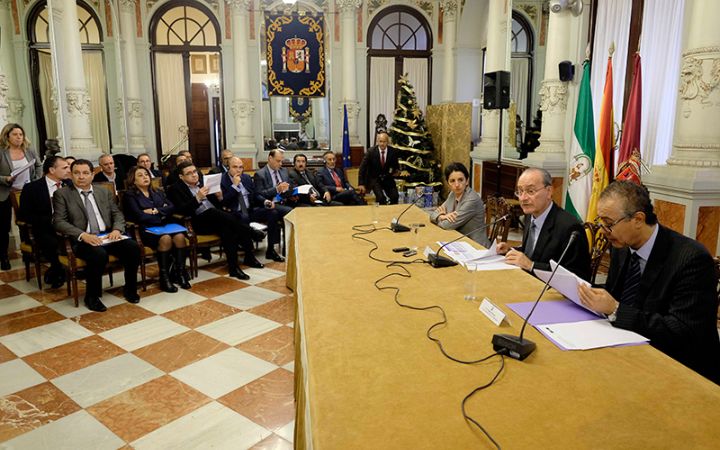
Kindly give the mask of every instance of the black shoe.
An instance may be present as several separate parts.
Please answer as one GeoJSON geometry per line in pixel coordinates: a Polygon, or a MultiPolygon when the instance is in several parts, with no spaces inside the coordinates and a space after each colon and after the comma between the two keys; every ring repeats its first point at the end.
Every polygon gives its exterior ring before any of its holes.
{"type": "Polygon", "coordinates": [[[62,287],[65,283],[65,278],[64,274],[60,274],[50,281],[51,289],[56,289],[62,287]]]}
{"type": "Polygon", "coordinates": [[[124,289],[123,292],[125,299],[130,303],[135,304],[139,303],[140,299],[140,297],[136,290],[128,290],[124,289]]]}
{"type": "Polygon", "coordinates": [[[244,260],[243,264],[252,268],[262,268],[265,266],[255,258],[254,255],[250,254],[250,255],[245,257],[244,260]]]}
{"type": "Polygon", "coordinates": [[[107,308],[101,301],[98,297],[85,297],[84,302],[85,305],[89,310],[97,312],[106,312],[107,308]]]}
{"type": "Polygon", "coordinates": [[[284,262],[285,258],[280,255],[274,250],[268,250],[265,255],[266,259],[272,260],[278,262],[284,262]]]}
{"type": "Polygon", "coordinates": [[[237,278],[241,280],[249,280],[250,276],[248,275],[240,269],[238,268],[239,269],[232,270],[229,272],[229,276],[237,278]]]}
{"type": "Polygon", "coordinates": [[[212,258],[211,251],[209,248],[201,248],[199,254],[200,252],[200,256],[208,262],[211,262],[212,258]]]}
{"type": "Polygon", "coordinates": [[[0,269],[4,271],[10,270],[11,268],[10,262],[9,261],[7,257],[0,259],[0,269]]]}

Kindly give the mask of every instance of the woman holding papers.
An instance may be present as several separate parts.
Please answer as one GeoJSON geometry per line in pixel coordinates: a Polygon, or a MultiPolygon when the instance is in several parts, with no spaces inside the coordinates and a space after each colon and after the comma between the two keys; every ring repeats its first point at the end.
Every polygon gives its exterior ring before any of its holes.
{"type": "Polygon", "coordinates": [[[11,266],[7,255],[12,214],[10,197],[10,190],[21,190],[25,184],[38,178],[42,175],[42,163],[34,150],[30,148],[30,143],[25,136],[24,129],[17,123],[8,123],[0,133],[0,269],[9,270],[11,266]]]}
{"type": "Polygon", "coordinates": [[[472,239],[487,248],[491,247],[484,228],[485,222],[484,205],[482,200],[478,194],[469,187],[469,172],[463,164],[458,162],[453,162],[445,168],[444,174],[451,190],[446,201],[430,214],[430,221],[445,229],[453,229],[463,234],[467,234],[472,239]]]}
{"type": "Polygon", "coordinates": [[[190,289],[189,275],[185,265],[187,240],[184,233],[185,229],[170,222],[175,207],[166,197],[163,192],[154,190],[151,185],[151,177],[147,168],[135,166],[131,168],[128,174],[126,182],[127,190],[123,198],[124,210],[127,219],[136,223],[142,227],[141,236],[145,244],[156,249],[159,269],[160,289],[166,292],[177,292],[178,288],[172,282],[176,282],[183,289],[190,289]]]}

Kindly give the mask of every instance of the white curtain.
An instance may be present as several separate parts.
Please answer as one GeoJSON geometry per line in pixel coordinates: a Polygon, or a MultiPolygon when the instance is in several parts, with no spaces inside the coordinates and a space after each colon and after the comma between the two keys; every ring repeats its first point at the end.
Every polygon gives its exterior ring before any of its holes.
{"type": "Polygon", "coordinates": [[[516,104],[516,114],[518,114],[526,127],[527,113],[527,104],[528,100],[527,96],[528,88],[528,75],[529,59],[525,58],[511,58],[511,80],[510,93],[512,101],[516,104]]]}
{"type": "Polygon", "coordinates": [[[55,85],[51,55],[43,51],[38,51],[39,61],[39,83],[40,97],[45,124],[46,134],[49,139],[55,138],[59,137],[57,117],[53,109],[52,98],[52,90],[55,85]]]}
{"type": "MultiPolygon", "coordinates": [[[[160,122],[160,128],[162,151],[167,152],[181,140],[182,136],[179,130],[180,126],[187,126],[184,73],[182,55],[173,53],[155,53],[156,67],[158,107],[160,122]]],[[[188,149],[187,141],[178,149],[188,149]]]]}
{"type": "Polygon", "coordinates": [[[425,58],[404,58],[403,63],[403,72],[408,74],[408,80],[414,88],[419,108],[425,115],[426,111],[428,94],[428,60],[425,58]]]}
{"type": "Polygon", "coordinates": [[[373,57],[371,60],[370,73],[370,80],[369,87],[370,91],[369,118],[368,127],[370,139],[368,146],[374,145],[375,139],[374,135],[375,123],[378,114],[384,114],[390,127],[394,116],[395,100],[395,91],[394,87],[396,82],[394,78],[395,70],[395,62],[394,58],[380,57],[373,57]]]}
{"type": "Polygon", "coordinates": [[[98,51],[85,51],[82,53],[86,87],[90,96],[90,122],[93,139],[95,143],[102,151],[106,152],[110,150],[110,145],[106,91],[106,83],[103,65],[102,53],[98,51]]]}
{"type": "Polygon", "coordinates": [[[604,87],[610,46],[614,41],[615,49],[612,60],[613,70],[613,101],[614,121],[618,128],[622,126],[624,107],[623,103],[630,21],[632,9],[632,2],[628,0],[604,0],[596,3],[598,6],[593,47],[591,81],[595,127],[597,131],[599,124],[600,110],[604,87]]]}
{"type": "Polygon", "coordinates": [[[644,8],[640,47],[642,74],[641,150],[643,161],[649,165],[663,165],[671,154],[681,58],[681,49],[684,0],[654,0],[645,3],[644,8]],[[655,68],[662,68],[662,70],[652,70],[655,68]]]}

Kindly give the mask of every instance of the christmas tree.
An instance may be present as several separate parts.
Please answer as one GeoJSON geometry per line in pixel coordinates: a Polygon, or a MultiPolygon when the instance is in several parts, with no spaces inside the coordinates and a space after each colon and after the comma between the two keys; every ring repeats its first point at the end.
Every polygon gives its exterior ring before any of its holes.
{"type": "Polygon", "coordinates": [[[440,176],[439,165],[430,133],[426,128],[425,120],[422,112],[419,108],[414,90],[405,75],[399,79],[400,89],[397,96],[393,122],[388,131],[394,148],[398,150],[401,169],[400,175],[396,177],[401,190],[418,186],[432,186],[437,190],[442,184],[440,176]]]}

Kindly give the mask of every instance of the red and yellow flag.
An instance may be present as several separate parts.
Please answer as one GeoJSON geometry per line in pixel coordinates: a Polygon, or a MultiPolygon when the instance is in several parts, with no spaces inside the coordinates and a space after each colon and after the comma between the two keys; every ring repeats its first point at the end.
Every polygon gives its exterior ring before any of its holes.
{"type": "Polygon", "coordinates": [[[618,172],[615,179],[622,180],[628,180],[640,184],[641,178],[641,162],[640,141],[642,85],[641,78],[641,59],[639,53],[636,53],[634,59],[634,75],[623,127],[620,148],[618,158],[618,172]]]}
{"type": "Polygon", "coordinates": [[[612,50],[608,60],[605,84],[602,98],[598,130],[597,135],[598,136],[595,154],[593,177],[591,195],[587,215],[587,221],[593,221],[597,215],[597,201],[601,193],[610,182],[610,172],[613,166],[612,157],[612,153],[615,143],[614,132],[613,101],[612,50]]]}

